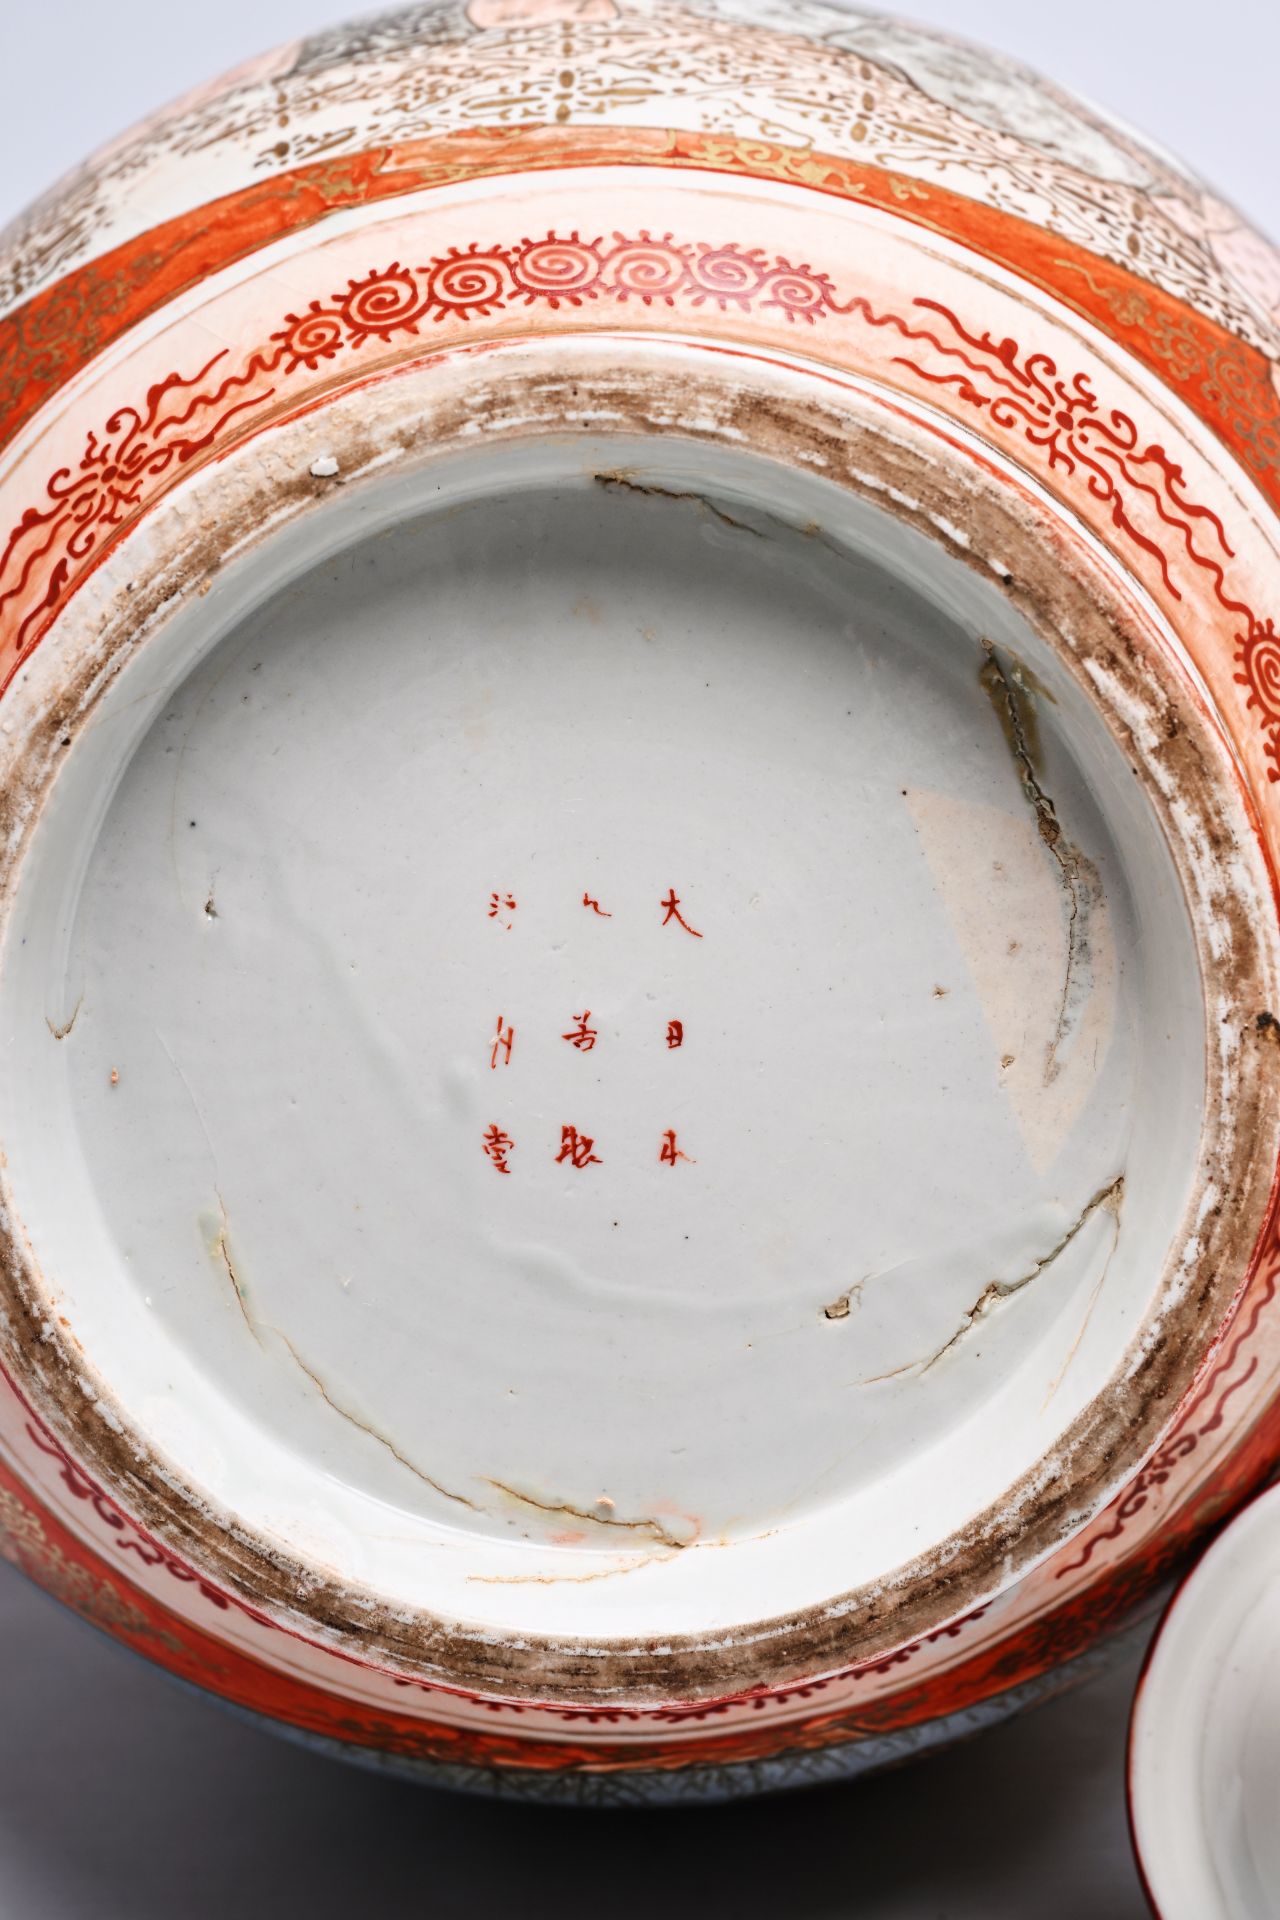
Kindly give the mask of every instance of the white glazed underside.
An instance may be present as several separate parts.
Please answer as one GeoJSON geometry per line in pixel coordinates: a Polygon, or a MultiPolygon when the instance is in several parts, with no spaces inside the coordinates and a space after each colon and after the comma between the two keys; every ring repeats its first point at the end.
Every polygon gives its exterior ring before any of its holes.
{"type": "Polygon", "coordinates": [[[1131,1808],[1142,1865],[1163,1920],[1270,1920],[1280,1898],[1280,1833],[1276,1818],[1277,1783],[1280,1779],[1280,1496],[1274,1490],[1252,1505],[1216,1543],[1181,1591],[1166,1618],[1144,1677],[1134,1718],[1130,1767],[1131,1808]]]}
{"type": "Polygon", "coordinates": [[[1072,679],[1000,595],[915,535],[815,478],[701,447],[578,438],[471,456],[331,502],[258,549],[177,614],[119,678],[61,773],[27,857],[0,980],[9,1050],[0,1117],[25,1228],[64,1315],[114,1398],[193,1486],[296,1557],[389,1598],[510,1633],[694,1634],[799,1608],[874,1580],[956,1530],[1033,1467],[1109,1379],[1152,1297],[1191,1187],[1203,1104],[1202,991],[1177,877],[1140,783],[1072,679]],[[1063,1002],[1070,909],[982,670],[984,637],[1028,689],[1044,744],[1036,778],[1101,892],[1063,1002]],[[567,1124],[593,1139],[598,1165],[557,1161],[567,1124]],[[483,1148],[494,1123],[514,1142],[504,1176],[483,1148]],[[562,1038],[585,1009],[599,1038],[587,1053],[562,1038]],[[514,1045],[491,1066],[500,1014],[514,1045]]]}

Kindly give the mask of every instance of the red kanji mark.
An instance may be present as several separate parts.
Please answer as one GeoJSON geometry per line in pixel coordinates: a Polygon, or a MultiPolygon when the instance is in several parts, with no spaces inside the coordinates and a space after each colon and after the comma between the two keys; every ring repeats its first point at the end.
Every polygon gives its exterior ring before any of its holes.
{"type": "Polygon", "coordinates": [[[674,1167],[681,1159],[695,1165],[694,1159],[678,1148],[676,1130],[670,1129],[663,1134],[659,1158],[660,1164],[666,1164],[674,1167]]]}
{"type": "Polygon", "coordinates": [[[511,1170],[506,1159],[514,1146],[514,1141],[494,1122],[486,1132],[483,1138],[483,1148],[486,1156],[500,1173],[509,1174],[511,1170]]]}
{"type": "Polygon", "coordinates": [[[674,918],[692,937],[703,938],[702,934],[691,927],[679,912],[680,900],[671,887],[667,898],[661,903],[665,910],[663,923],[664,927],[674,918]]]}
{"type": "Polygon", "coordinates": [[[582,1014],[572,1016],[577,1025],[561,1037],[579,1050],[585,1052],[592,1050],[598,1037],[598,1032],[589,1025],[590,1010],[586,1009],[582,1014]]]}
{"type": "Polygon", "coordinates": [[[591,1164],[603,1164],[600,1158],[593,1153],[594,1139],[579,1133],[578,1128],[571,1126],[563,1126],[561,1147],[556,1157],[556,1164],[567,1161],[580,1170],[591,1164]]]}
{"type": "Polygon", "coordinates": [[[683,1044],[684,1038],[683,1022],[678,1019],[672,1019],[668,1021],[666,1036],[666,1043],[669,1050],[680,1048],[683,1044]]]}
{"type": "Polygon", "coordinates": [[[518,903],[512,894],[506,893],[492,892],[487,917],[499,919],[507,930],[511,929],[513,922],[509,916],[515,913],[518,903]]]}
{"type": "Polygon", "coordinates": [[[499,1063],[499,1054],[503,1055],[503,1065],[510,1065],[514,1036],[514,1027],[508,1023],[504,1032],[504,1017],[500,1014],[498,1018],[496,1032],[491,1049],[491,1069],[496,1069],[499,1063]]]}
{"type": "Polygon", "coordinates": [[[613,917],[611,912],[603,909],[598,901],[584,891],[582,903],[584,908],[589,908],[601,917],[613,917]]]}

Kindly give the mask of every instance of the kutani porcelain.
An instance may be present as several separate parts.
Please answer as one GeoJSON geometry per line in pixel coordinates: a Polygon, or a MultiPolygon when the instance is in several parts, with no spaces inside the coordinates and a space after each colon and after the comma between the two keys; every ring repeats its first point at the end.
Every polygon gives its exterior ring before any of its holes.
{"type": "Polygon", "coordinates": [[[1164,1920],[1270,1920],[1280,1902],[1280,1839],[1275,1815],[1280,1781],[1280,1488],[1271,1488],[1233,1521],[1178,1590],[1153,1644],[1138,1692],[1131,1727],[1129,1762],[1130,1815],[1136,1850],[1153,1909],[1164,1920]]]}
{"type": "Polygon", "coordinates": [[[31,211],[0,245],[0,1037],[0,1523],[11,1560],[128,1645],[231,1703],[347,1753],[455,1784],[584,1800],[712,1797],[855,1772],[983,1724],[1088,1668],[1271,1464],[1276,1450],[1280,751],[1280,260],[1164,155],[1018,69],[877,16],[769,0],[470,0],[379,16],[266,56],[121,140],[31,211]]]}

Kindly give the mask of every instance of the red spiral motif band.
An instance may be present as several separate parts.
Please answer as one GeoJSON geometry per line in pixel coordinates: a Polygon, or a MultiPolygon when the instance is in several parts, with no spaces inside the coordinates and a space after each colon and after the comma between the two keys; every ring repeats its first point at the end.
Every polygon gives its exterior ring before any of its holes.
{"type": "MultiPolygon", "coordinates": [[[[1264,724],[1271,729],[1280,729],[1280,639],[1271,620],[1254,622],[1240,639],[1237,657],[1240,667],[1236,680],[1248,689],[1248,706],[1257,710],[1264,724]]],[[[1270,752],[1276,758],[1276,740],[1273,734],[1270,752]]],[[[1276,780],[1278,774],[1273,770],[1271,777],[1276,780]]]]}
{"type": "Polygon", "coordinates": [[[424,315],[431,303],[429,292],[425,295],[414,272],[393,263],[386,271],[349,283],[348,293],[335,302],[336,315],[352,345],[368,337],[384,337],[388,330],[412,326],[424,315]]]}
{"type": "Polygon", "coordinates": [[[509,259],[503,250],[482,250],[474,247],[464,252],[454,251],[420,272],[422,279],[422,310],[438,321],[450,316],[464,319],[491,314],[505,304],[514,290],[509,259]]]}
{"type": "Polygon", "coordinates": [[[542,241],[528,242],[511,256],[510,266],[515,286],[530,304],[542,298],[555,308],[562,300],[575,305],[598,294],[603,261],[599,242],[586,243],[574,232],[565,240],[550,234],[542,241]]]}
{"type": "Polygon", "coordinates": [[[769,277],[769,262],[760,250],[746,251],[731,245],[726,247],[702,249],[691,265],[691,276],[698,293],[717,302],[723,308],[736,304],[745,309],[759,296],[769,277]]]}
{"type": "Polygon", "coordinates": [[[601,287],[621,300],[635,298],[647,303],[657,300],[673,306],[678,295],[688,290],[690,284],[689,251],[676,245],[669,234],[658,242],[643,234],[637,241],[625,241],[615,235],[615,243],[602,262],[601,287]]]}
{"type": "Polygon", "coordinates": [[[1235,557],[1219,515],[1191,497],[1183,471],[1159,443],[1144,441],[1130,415],[1104,405],[1085,374],[1064,372],[1048,357],[974,331],[938,301],[918,298],[909,316],[875,310],[861,294],[840,300],[833,277],[818,269],[731,243],[678,242],[671,233],[584,237],[578,229],[501,246],[455,248],[420,267],[394,261],[293,314],[237,368],[222,373],[223,353],[190,377],[173,374],[150,391],[143,407],[120,407],[87,442],[79,464],[50,476],[44,502],[28,509],[0,552],[0,631],[7,630],[11,662],[29,651],[90,563],[184,466],[219,442],[234,422],[274,397],[281,382],[373,341],[388,344],[420,333],[423,323],[485,319],[510,307],[612,305],[773,312],[810,326],[837,314],[898,335],[904,349],[893,358],[928,388],[983,413],[988,425],[1023,440],[1103,506],[1116,533],[1152,569],[1171,598],[1182,599],[1178,570],[1194,567],[1221,608],[1236,620],[1236,678],[1265,733],[1271,780],[1280,780],[1280,637],[1229,582],[1235,557]]]}

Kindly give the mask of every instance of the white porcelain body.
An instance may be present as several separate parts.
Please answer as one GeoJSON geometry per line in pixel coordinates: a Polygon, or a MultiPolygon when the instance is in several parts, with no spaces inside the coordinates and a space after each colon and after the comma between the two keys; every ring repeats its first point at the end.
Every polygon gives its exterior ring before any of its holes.
{"type": "Polygon", "coordinates": [[[1249,434],[1275,399],[1266,263],[1172,165],[1035,82],[909,31],[816,9],[565,8],[431,8],[284,52],[141,134],[27,223],[10,248],[0,610],[11,654],[0,712],[6,1453],[14,1555],[52,1584],[89,1587],[157,1658],[286,1724],[419,1761],[557,1778],[742,1766],[964,1714],[1051,1667],[1056,1623],[1122,1615],[1160,1576],[1157,1488],[1182,1487],[1191,1531],[1214,1476],[1256,1472],[1274,1362],[1226,1337],[1234,1313],[1263,1342],[1277,1151],[1274,626],[1278,518],[1249,434]],[[1223,1457],[1226,1402],[1251,1439],[1247,1462],[1223,1457]],[[1175,322],[1215,373],[1161,349],[1175,322]]]}
{"type": "Polygon", "coordinates": [[[1136,1849],[1152,1902],[1162,1920],[1266,1920],[1280,1909],[1280,1846],[1276,1817],[1280,1770],[1280,1489],[1273,1488],[1253,1501],[1216,1540],[1171,1603],[1151,1650],[1134,1707],[1129,1754],[1130,1813],[1136,1849]]]}

